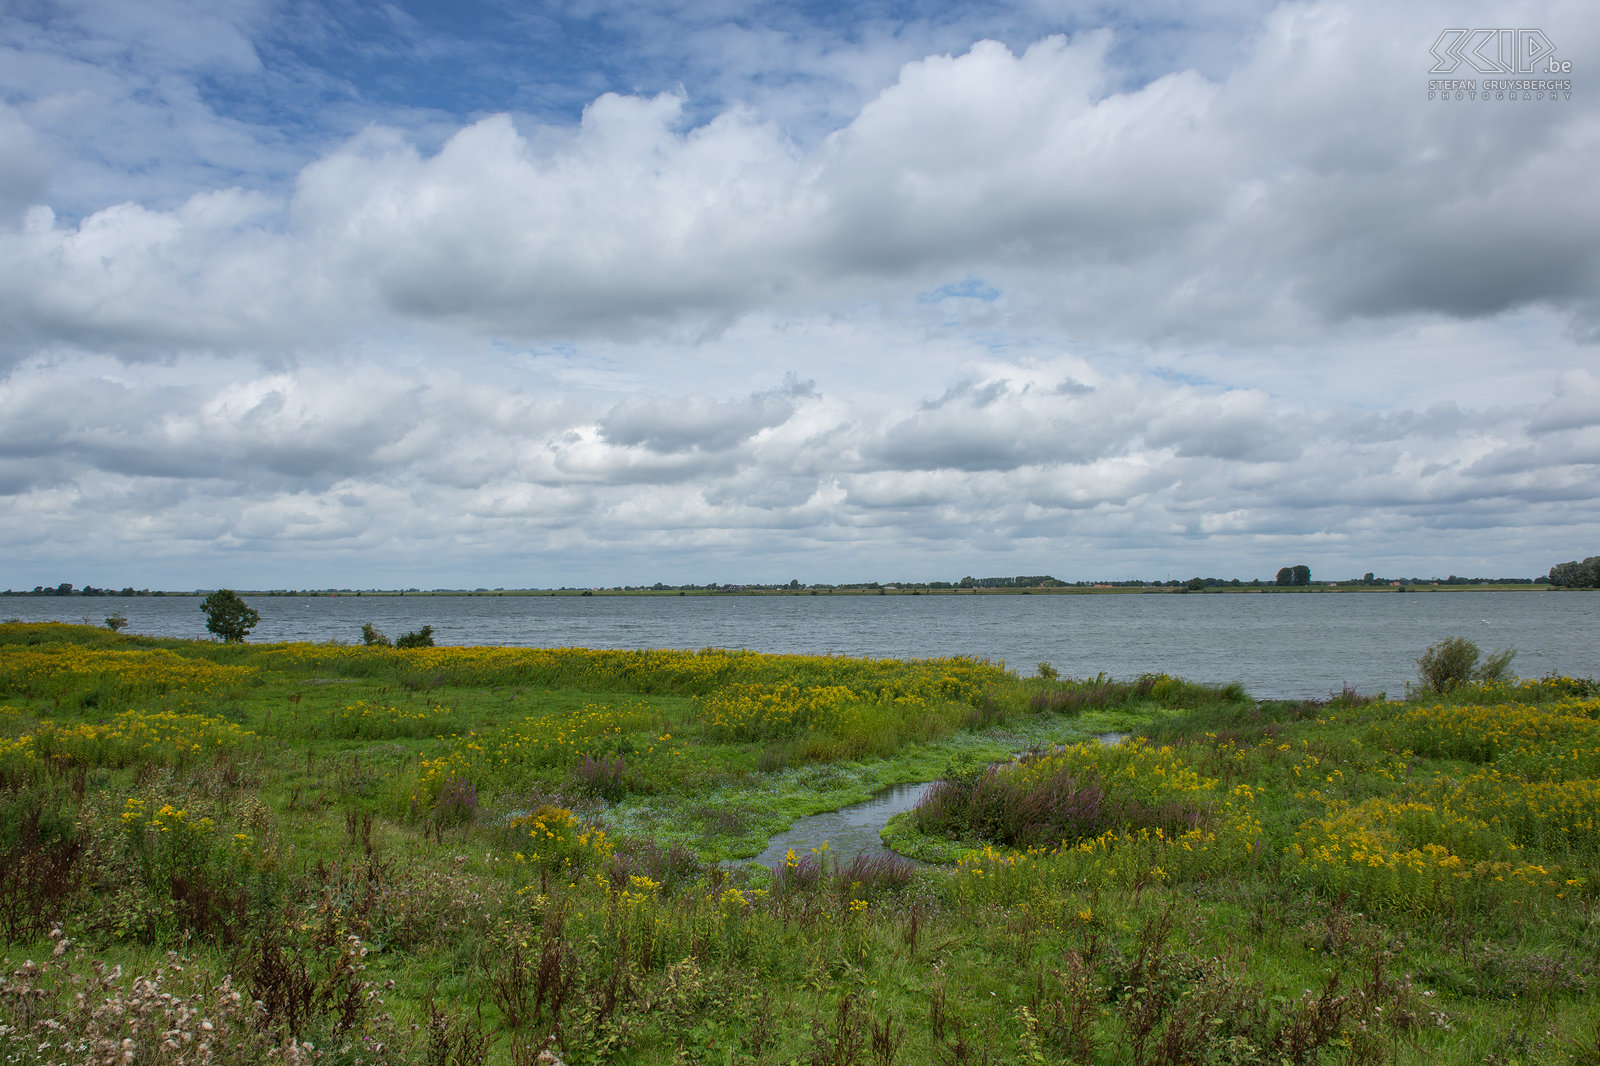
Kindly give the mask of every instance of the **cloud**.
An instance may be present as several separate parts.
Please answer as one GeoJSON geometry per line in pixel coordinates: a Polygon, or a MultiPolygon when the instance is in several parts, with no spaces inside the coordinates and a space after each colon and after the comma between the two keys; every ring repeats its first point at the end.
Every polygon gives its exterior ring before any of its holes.
{"type": "Polygon", "coordinates": [[[52,154],[34,131],[14,108],[0,102],[0,228],[14,222],[25,207],[39,202],[52,168],[52,154]]]}
{"type": "Polygon", "coordinates": [[[1270,398],[1262,392],[1234,390],[1215,397],[1197,398],[1181,407],[1164,412],[1153,419],[1145,430],[1144,439],[1152,447],[1172,447],[1179,456],[1258,462],[1291,460],[1298,457],[1300,449],[1290,424],[1271,409],[1270,398]]]}
{"type": "Polygon", "coordinates": [[[941,398],[891,423],[864,446],[865,461],[900,470],[959,469],[969,471],[1008,471],[1032,464],[1088,461],[1123,450],[1137,431],[1137,407],[1119,407],[1130,395],[1106,392],[1089,401],[1069,393],[1039,390],[1030,382],[998,379],[980,383],[964,381],[951,388],[941,398]]]}
{"type": "Polygon", "coordinates": [[[700,396],[682,400],[660,397],[630,397],[604,416],[599,423],[600,436],[608,443],[629,446],[640,446],[656,452],[722,451],[749,439],[760,432],[783,424],[793,415],[798,402],[815,396],[814,382],[800,382],[791,374],[780,388],[751,395],[743,401],[723,402],[700,396]]]}
{"type": "Polygon", "coordinates": [[[118,514],[138,514],[138,535],[193,543],[205,550],[273,550],[281,542],[391,553],[452,552],[463,538],[483,551],[548,549],[586,554],[724,543],[732,557],[778,549],[774,537],[887,546],[897,538],[922,550],[972,553],[1080,540],[1107,550],[1129,536],[1159,546],[1195,537],[1248,555],[1259,538],[1293,539],[1310,527],[1332,537],[1365,541],[1374,525],[1416,523],[1443,530],[1492,529],[1548,522],[1553,532],[1572,528],[1571,507],[1591,508],[1600,441],[1588,428],[1536,429],[1543,412],[1593,382],[1569,375],[1545,406],[1394,412],[1376,433],[1329,410],[1279,404],[1266,396],[1133,374],[1099,374],[1092,390],[1065,394],[1050,386],[1081,366],[990,364],[1006,374],[953,380],[935,397],[883,413],[821,396],[827,385],[794,379],[740,398],[695,393],[668,403],[550,404],[530,389],[489,390],[449,375],[398,372],[368,363],[179,386],[120,373],[112,361],[10,374],[0,392],[0,479],[10,502],[0,529],[36,553],[71,530],[116,527],[118,514]],[[1284,446],[1289,422],[1299,426],[1295,447],[1284,446]],[[363,382],[359,394],[336,387],[346,379],[363,382]]]}
{"type": "Polygon", "coordinates": [[[785,229],[794,228],[788,149],[776,131],[734,113],[684,133],[674,129],[682,99],[668,96],[645,99],[606,95],[586,109],[582,125],[559,148],[541,157],[505,115],[486,119],[456,134],[437,155],[424,159],[392,133],[374,130],[302,173],[293,210],[304,231],[315,232],[334,275],[369,279],[374,296],[388,309],[406,316],[463,319],[491,331],[509,330],[528,337],[600,332],[632,337],[645,322],[737,314],[770,291],[785,229]]]}
{"type": "MultiPolygon", "coordinates": [[[[59,24],[1,20],[0,245],[0,531],[32,560],[142,551],[374,553],[417,562],[545,553],[576,569],[614,559],[764,560],[797,553],[898,565],[948,554],[1086,561],[1196,553],[1242,560],[1298,542],[1404,555],[1410,538],[1440,535],[1509,558],[1594,526],[1600,392],[1584,343],[1600,313],[1600,211],[1587,191],[1600,158],[1593,101],[1429,104],[1426,46],[1454,12],[1322,2],[1208,11],[1228,37],[1166,1],[1099,18],[1000,7],[896,24],[867,14],[822,28],[789,11],[648,7],[633,30],[608,3],[567,11],[591,44],[624,50],[544,91],[508,71],[502,52],[401,19],[381,40],[338,42],[364,17],[163,2],[138,10],[82,4],[59,24]],[[423,74],[479,57],[516,88],[512,104],[441,111],[420,98],[467,98],[423,74]],[[421,72],[413,88],[362,79],[405,63],[421,72]],[[294,87],[276,113],[245,82],[294,87]],[[316,66],[344,47],[350,71],[316,66]]],[[[1578,66],[1600,60],[1600,23],[1568,4],[1556,44],[1578,66]]],[[[490,21],[531,37],[568,32],[531,16],[490,21]]]]}
{"type": "Polygon", "coordinates": [[[1546,403],[1542,404],[1530,423],[1531,432],[1542,435],[1556,432],[1600,426],[1600,378],[1586,369],[1574,369],[1561,374],[1553,396],[1546,403]]]}
{"type": "Polygon", "coordinates": [[[197,196],[167,211],[123,203],[9,245],[13,311],[77,342],[105,345],[121,330],[174,346],[248,344],[270,323],[288,320],[362,328],[377,314],[532,340],[604,336],[633,341],[663,327],[718,331],[760,308],[806,308],[858,293],[875,299],[926,291],[927,276],[983,270],[993,293],[1096,336],[1139,342],[1182,336],[1246,344],[1360,318],[1435,315],[1471,319],[1542,305],[1583,316],[1600,279],[1600,213],[1583,194],[1600,146],[1577,106],[1451,110],[1427,105],[1420,77],[1390,121],[1374,129],[1368,111],[1408,85],[1407,23],[1369,10],[1324,4],[1278,9],[1267,20],[1246,63],[1221,81],[1182,70],[1124,89],[1114,76],[1109,32],[1042,38],[1017,54],[992,41],[911,62],[844,126],[808,150],[751,111],[734,107],[698,124],[687,123],[683,94],[598,96],[575,127],[528,125],[498,114],[463,127],[429,155],[398,130],[374,126],[303,168],[288,202],[235,190],[197,196]]]}

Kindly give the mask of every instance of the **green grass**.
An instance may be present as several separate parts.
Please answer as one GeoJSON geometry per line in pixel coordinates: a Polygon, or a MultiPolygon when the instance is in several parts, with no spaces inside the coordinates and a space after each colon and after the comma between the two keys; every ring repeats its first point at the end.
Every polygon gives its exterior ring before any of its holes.
{"type": "Polygon", "coordinates": [[[0,624],[0,953],[0,1059],[31,1063],[100,1061],[131,1039],[136,1061],[173,1062],[203,1039],[216,1063],[256,1063],[276,1054],[332,1062],[532,1063],[546,1046],[564,1063],[1599,1063],[1600,703],[1592,681],[1475,686],[1412,702],[1333,701],[1258,705],[1245,694],[1160,677],[1048,682],[961,660],[915,663],[737,653],[602,653],[210,644],[123,636],[81,626],[0,624]],[[796,817],[852,803],[894,783],[980,776],[999,763],[978,815],[890,825],[894,846],[938,863],[913,870],[807,854],[776,872],[715,864],[754,853],[796,817]],[[1036,840],[1029,818],[1091,787],[1107,799],[1071,840],[1036,840]],[[1136,735],[1118,747],[1072,746],[1104,732],[1136,735]]]}

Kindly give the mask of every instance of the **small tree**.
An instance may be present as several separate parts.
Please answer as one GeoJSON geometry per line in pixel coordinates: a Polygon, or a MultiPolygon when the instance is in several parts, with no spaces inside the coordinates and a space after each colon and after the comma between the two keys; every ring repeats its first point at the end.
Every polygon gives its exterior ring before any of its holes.
{"type": "Polygon", "coordinates": [[[207,618],[207,630],[221,637],[225,643],[242,643],[247,635],[259,622],[259,613],[248,606],[232,589],[221,589],[212,593],[201,603],[200,608],[207,618]]]}
{"type": "Polygon", "coordinates": [[[1423,691],[1444,694],[1471,681],[1486,683],[1504,682],[1511,679],[1510,664],[1516,653],[1515,648],[1506,648],[1492,654],[1479,665],[1480,650],[1474,642],[1462,637],[1450,637],[1429,647],[1416,662],[1423,691]]]}
{"type": "Polygon", "coordinates": [[[432,635],[433,631],[431,625],[424,625],[419,631],[409,632],[395,639],[394,646],[401,649],[429,647],[436,646],[432,635]]]}
{"type": "Polygon", "coordinates": [[[392,641],[383,633],[369,622],[362,625],[363,645],[370,646],[393,647],[392,641]]]}
{"type": "Polygon", "coordinates": [[[105,618],[105,626],[114,632],[118,632],[128,624],[128,618],[119,611],[105,618]]]}

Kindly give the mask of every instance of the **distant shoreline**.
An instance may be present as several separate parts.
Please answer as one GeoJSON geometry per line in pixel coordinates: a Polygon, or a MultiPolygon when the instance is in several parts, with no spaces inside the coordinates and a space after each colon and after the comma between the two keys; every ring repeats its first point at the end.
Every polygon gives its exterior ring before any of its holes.
{"type": "MultiPolygon", "coordinates": [[[[596,588],[456,590],[266,590],[236,589],[240,595],[267,598],[347,598],[560,597],[688,597],[949,596],[1101,595],[1380,594],[1427,592],[1498,591],[1540,592],[1595,591],[1579,589],[1565,589],[1545,583],[1440,583],[1402,585],[1318,584],[1307,586],[1216,586],[1199,589],[1183,587],[1095,587],[897,588],[831,588],[639,589],[596,588]]],[[[68,598],[111,601],[130,598],[205,597],[211,590],[159,591],[141,592],[133,596],[115,592],[84,594],[73,592],[64,597],[53,594],[10,590],[0,592],[0,598],[37,599],[68,598]]]]}

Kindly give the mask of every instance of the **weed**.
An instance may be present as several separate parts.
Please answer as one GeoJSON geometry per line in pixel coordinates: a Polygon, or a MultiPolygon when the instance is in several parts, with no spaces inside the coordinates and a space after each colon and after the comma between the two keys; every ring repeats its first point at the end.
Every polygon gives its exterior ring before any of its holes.
{"type": "Polygon", "coordinates": [[[432,818],[438,825],[457,825],[470,823],[476,820],[479,805],[477,787],[470,781],[453,775],[443,780],[433,798],[432,818]]]}
{"type": "Polygon", "coordinates": [[[487,1058],[491,1038],[483,1030],[481,1015],[455,1018],[436,1004],[429,1001],[427,1005],[427,1037],[421,1061],[428,1066],[481,1066],[487,1058]]]}
{"type": "Polygon", "coordinates": [[[84,887],[83,869],[88,841],[86,832],[71,815],[73,808],[56,797],[37,791],[0,791],[0,940],[13,943],[33,940],[67,916],[65,912],[84,887]]]}
{"type": "Polygon", "coordinates": [[[852,992],[841,996],[837,1003],[831,1026],[818,1019],[812,1019],[812,1049],[808,1060],[811,1066],[858,1066],[869,1039],[867,1024],[858,1005],[856,994],[852,992]]]}
{"type": "Polygon", "coordinates": [[[573,771],[579,788],[588,793],[611,801],[620,800],[629,790],[630,775],[622,755],[611,757],[597,757],[585,754],[573,771]]]}
{"type": "Polygon", "coordinates": [[[503,1015],[507,1029],[517,1031],[527,1019],[530,1007],[530,997],[532,993],[532,976],[525,962],[520,940],[513,939],[509,951],[490,973],[491,997],[503,1015]]]}

